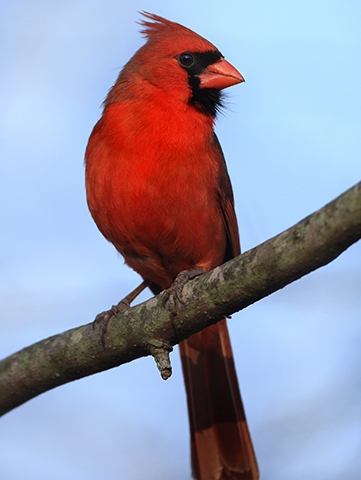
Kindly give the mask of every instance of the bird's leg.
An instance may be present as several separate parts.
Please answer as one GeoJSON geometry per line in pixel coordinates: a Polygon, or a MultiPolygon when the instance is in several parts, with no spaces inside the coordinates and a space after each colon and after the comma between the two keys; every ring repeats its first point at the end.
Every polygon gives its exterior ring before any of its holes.
{"type": "Polygon", "coordinates": [[[99,313],[94,320],[92,325],[94,329],[97,324],[100,324],[100,330],[101,340],[104,347],[105,347],[105,336],[110,319],[122,311],[130,307],[130,305],[134,300],[151,282],[147,280],[145,280],[132,291],[117,304],[112,306],[109,310],[99,313]]]}
{"type": "Polygon", "coordinates": [[[174,313],[177,301],[183,304],[182,293],[183,288],[188,281],[206,272],[204,270],[201,266],[196,268],[182,271],[178,274],[173,283],[169,288],[163,291],[162,296],[162,302],[165,307],[174,313]]]}

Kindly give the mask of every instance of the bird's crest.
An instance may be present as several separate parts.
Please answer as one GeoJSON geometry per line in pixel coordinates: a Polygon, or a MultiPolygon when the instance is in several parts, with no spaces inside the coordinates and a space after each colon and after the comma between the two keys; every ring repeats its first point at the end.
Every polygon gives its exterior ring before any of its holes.
{"type": "Polygon", "coordinates": [[[140,31],[143,35],[149,39],[155,34],[165,32],[170,30],[174,31],[175,29],[190,32],[194,34],[191,30],[178,23],[168,20],[158,15],[150,13],[145,11],[141,11],[141,16],[142,15],[147,19],[143,19],[138,22],[142,28],[140,31]]]}

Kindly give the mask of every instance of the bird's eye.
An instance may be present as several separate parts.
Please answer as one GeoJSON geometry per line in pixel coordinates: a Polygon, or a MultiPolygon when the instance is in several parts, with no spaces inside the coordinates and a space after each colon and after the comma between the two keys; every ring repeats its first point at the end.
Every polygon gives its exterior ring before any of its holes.
{"type": "Polygon", "coordinates": [[[184,67],[188,67],[192,66],[195,61],[195,58],[193,54],[186,52],[181,54],[180,54],[178,58],[180,64],[184,67]]]}

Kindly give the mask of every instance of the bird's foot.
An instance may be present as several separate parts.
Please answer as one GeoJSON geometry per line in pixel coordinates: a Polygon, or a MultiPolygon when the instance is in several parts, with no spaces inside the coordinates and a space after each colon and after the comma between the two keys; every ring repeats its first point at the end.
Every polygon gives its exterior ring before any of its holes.
{"type": "Polygon", "coordinates": [[[105,348],[105,336],[109,322],[112,317],[125,310],[128,309],[133,301],[150,283],[148,280],[143,280],[143,282],[138,286],[117,304],[113,306],[108,310],[98,314],[94,320],[92,325],[93,330],[97,324],[100,324],[100,331],[101,341],[104,348],[105,348]]]}
{"type": "Polygon", "coordinates": [[[112,306],[109,310],[99,313],[95,318],[92,324],[93,330],[99,323],[100,327],[100,336],[103,347],[105,348],[105,337],[107,330],[109,322],[112,317],[125,310],[130,308],[130,301],[129,303],[126,298],[122,300],[117,304],[112,306]]]}
{"type": "Polygon", "coordinates": [[[181,271],[177,276],[172,285],[167,289],[163,291],[162,296],[162,302],[165,307],[169,310],[175,314],[175,311],[177,302],[184,303],[183,301],[182,294],[183,288],[187,282],[195,277],[204,273],[204,269],[200,267],[195,269],[181,271]]]}

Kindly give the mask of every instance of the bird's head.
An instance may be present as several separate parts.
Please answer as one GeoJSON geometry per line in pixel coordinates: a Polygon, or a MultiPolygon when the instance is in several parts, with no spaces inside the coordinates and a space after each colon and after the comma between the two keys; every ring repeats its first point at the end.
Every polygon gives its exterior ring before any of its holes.
{"type": "Polygon", "coordinates": [[[146,44],[138,50],[121,71],[117,81],[110,91],[104,105],[137,95],[145,95],[151,91],[150,86],[160,89],[164,96],[159,94],[159,98],[176,98],[182,102],[192,106],[203,113],[214,117],[221,104],[221,90],[244,81],[243,77],[223,56],[215,46],[205,39],[191,30],[179,24],[165,19],[157,15],[143,12],[144,19],[140,22],[142,27],[141,31],[147,39],[146,44]]]}

